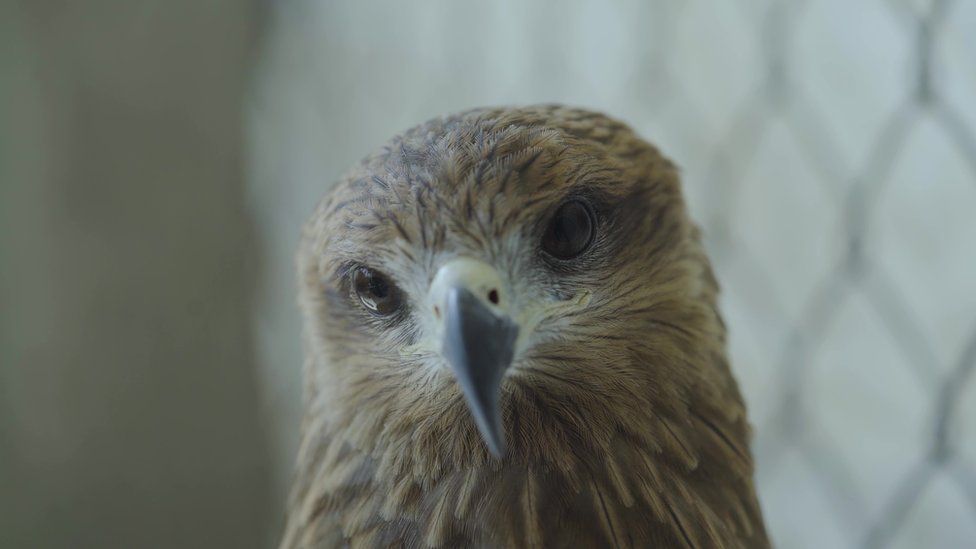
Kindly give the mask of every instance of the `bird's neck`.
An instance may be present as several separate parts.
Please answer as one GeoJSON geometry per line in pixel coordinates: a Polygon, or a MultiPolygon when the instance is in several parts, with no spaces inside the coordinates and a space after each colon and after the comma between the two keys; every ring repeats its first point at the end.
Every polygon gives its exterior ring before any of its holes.
{"type": "Polygon", "coordinates": [[[596,427],[574,425],[558,414],[538,415],[537,410],[515,410],[521,417],[506,422],[512,432],[506,457],[494,460],[484,449],[472,427],[456,420],[402,437],[362,436],[366,424],[322,425],[307,434],[300,463],[306,464],[298,484],[304,486],[303,493],[295,493],[292,514],[305,517],[289,527],[293,537],[311,529],[329,528],[342,533],[344,541],[358,537],[381,544],[406,540],[437,547],[476,543],[518,546],[527,545],[617,546],[643,539],[664,546],[737,546],[736,540],[752,539],[752,546],[765,546],[765,536],[751,481],[751,466],[742,423],[712,416],[712,412],[650,409],[646,415],[598,426],[605,431],[584,431],[596,427]]]}

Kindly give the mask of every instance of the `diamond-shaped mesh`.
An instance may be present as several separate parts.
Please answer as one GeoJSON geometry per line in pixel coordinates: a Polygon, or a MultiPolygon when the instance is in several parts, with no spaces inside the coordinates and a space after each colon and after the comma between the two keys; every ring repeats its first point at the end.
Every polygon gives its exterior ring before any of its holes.
{"type": "MultiPolygon", "coordinates": [[[[976,435],[972,425],[973,371],[976,366],[976,279],[934,274],[925,283],[959,280],[958,288],[902,286],[899,260],[947,264],[972,275],[976,252],[976,133],[940,88],[938,69],[976,70],[976,50],[970,50],[969,66],[948,66],[939,57],[938,42],[954,9],[948,1],[935,1],[924,7],[895,2],[875,5],[905,39],[904,57],[879,56],[888,63],[905,65],[896,102],[878,119],[877,128],[861,128],[861,159],[839,149],[836,133],[846,131],[848,124],[809,99],[808,60],[796,51],[809,2],[777,2],[742,9],[753,25],[761,75],[712,152],[711,163],[702,178],[711,197],[694,199],[708,211],[702,222],[727,294],[738,294],[726,308],[732,316],[752,316],[752,321],[730,322],[734,343],[749,337],[760,340],[764,354],[736,356],[737,371],[750,371],[749,359],[769,363],[761,372],[768,379],[743,379],[759,432],[756,445],[760,487],[774,538],[784,546],[913,547],[961,547],[976,544],[976,462],[959,452],[960,439],[976,435]],[[933,225],[934,237],[958,243],[958,247],[934,245],[930,255],[959,255],[958,262],[937,257],[899,257],[898,247],[928,245],[902,241],[904,226],[917,222],[933,225]],[[913,302],[932,298],[952,307],[952,292],[963,292],[952,327],[944,310],[917,311],[913,302]],[[914,153],[913,163],[930,167],[928,174],[903,160],[914,153]],[[912,218],[911,209],[935,207],[912,218]],[[765,212],[788,207],[785,217],[765,212]],[[943,224],[942,215],[959,217],[943,224]],[[775,264],[787,257],[795,264],[775,264]],[[936,183],[931,177],[955,179],[936,183]]],[[[861,14],[834,10],[835,24],[861,14]]],[[[668,73],[680,80],[680,69],[668,73]]]]}
{"type": "MultiPolygon", "coordinates": [[[[721,281],[734,367],[751,408],[759,489],[772,536],[779,547],[976,547],[976,218],[976,2],[936,0],[743,0],[735,2],[608,2],[573,0],[551,5],[513,0],[471,4],[455,1],[342,3],[297,0],[279,3],[256,90],[252,121],[256,136],[254,188],[272,247],[267,325],[262,325],[274,401],[293,402],[298,368],[284,369],[280,341],[299,331],[291,310],[291,255],[298,223],[330,179],[389,135],[431,116],[476,105],[559,101],[604,110],[632,124],[681,165],[693,215],[701,222],[721,281]],[[281,180],[298,182],[293,193],[280,193],[281,180]]],[[[281,423],[291,429],[298,421],[289,415],[281,423]]]]}

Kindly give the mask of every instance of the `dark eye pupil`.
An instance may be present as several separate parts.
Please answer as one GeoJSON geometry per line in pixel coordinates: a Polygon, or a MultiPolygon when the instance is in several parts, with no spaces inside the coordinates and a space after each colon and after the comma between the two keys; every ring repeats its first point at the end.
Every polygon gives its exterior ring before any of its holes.
{"type": "Polygon", "coordinates": [[[577,200],[566,203],[559,207],[552,219],[543,238],[542,245],[544,250],[551,255],[559,259],[570,259],[577,256],[587,249],[592,241],[594,230],[594,221],[592,212],[586,204],[577,200]]]}
{"type": "Polygon", "coordinates": [[[379,299],[387,298],[389,292],[389,288],[385,280],[379,277],[374,276],[369,279],[369,290],[372,295],[379,299]]]}
{"type": "Polygon", "coordinates": [[[393,287],[383,275],[372,269],[365,267],[360,267],[353,272],[353,288],[363,306],[375,314],[388,315],[396,311],[399,305],[399,297],[393,287]]]}

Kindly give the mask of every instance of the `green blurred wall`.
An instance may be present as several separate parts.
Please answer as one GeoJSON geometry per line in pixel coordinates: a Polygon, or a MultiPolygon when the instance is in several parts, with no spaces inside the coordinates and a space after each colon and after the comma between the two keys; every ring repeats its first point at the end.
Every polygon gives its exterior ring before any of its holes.
{"type": "Polygon", "coordinates": [[[273,542],[279,510],[272,508],[266,430],[261,418],[251,331],[251,297],[259,266],[251,221],[243,195],[240,110],[257,32],[257,6],[234,0],[122,1],[30,1],[16,4],[0,0],[0,547],[264,547],[273,542]]]}

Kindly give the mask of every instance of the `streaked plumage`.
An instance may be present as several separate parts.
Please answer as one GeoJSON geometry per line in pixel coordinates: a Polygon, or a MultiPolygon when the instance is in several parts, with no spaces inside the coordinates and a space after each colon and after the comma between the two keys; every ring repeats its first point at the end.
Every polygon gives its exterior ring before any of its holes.
{"type": "Polygon", "coordinates": [[[727,362],[724,325],[716,308],[717,284],[682,199],[677,168],[623,124],[597,113],[555,106],[476,110],[434,120],[406,132],[363,161],[336,185],[308,222],[299,254],[300,300],[306,323],[306,407],[298,468],[283,547],[397,546],[588,547],[768,547],[754,488],[745,408],[727,362]],[[501,460],[491,456],[476,427],[457,382],[429,336],[433,317],[423,301],[440,264],[461,256],[493,265],[507,286],[527,338],[502,382],[500,406],[507,447],[501,460]],[[552,211],[569,196],[583,196],[596,210],[596,236],[590,250],[571,263],[554,262],[543,257],[538,242],[552,211]],[[371,317],[350,294],[348,271],[357,264],[380,269],[400,288],[408,308],[394,319],[371,317]]]}

